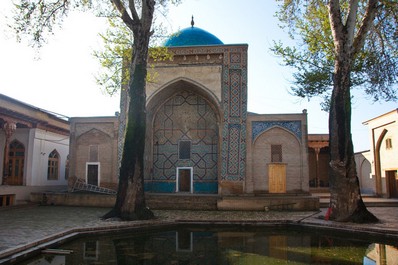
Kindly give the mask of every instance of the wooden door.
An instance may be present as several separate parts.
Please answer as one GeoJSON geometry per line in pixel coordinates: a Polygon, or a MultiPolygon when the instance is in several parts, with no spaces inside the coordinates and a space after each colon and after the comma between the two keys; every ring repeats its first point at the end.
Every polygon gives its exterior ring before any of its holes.
{"type": "Polygon", "coordinates": [[[181,192],[191,192],[191,169],[178,169],[178,191],[181,192]]]}
{"type": "Polygon", "coordinates": [[[272,193],[285,193],[286,191],[286,165],[284,164],[269,164],[268,168],[269,184],[269,192],[272,193]]]}
{"type": "Polygon", "coordinates": [[[99,170],[98,169],[98,165],[96,164],[90,164],[88,165],[87,166],[87,184],[89,184],[93,185],[98,186],[98,174],[99,170]]]}
{"type": "Polygon", "coordinates": [[[8,172],[8,176],[6,182],[9,185],[23,185],[24,165],[25,151],[24,147],[21,143],[17,141],[13,141],[10,145],[9,150],[9,157],[8,155],[9,160],[8,167],[9,165],[8,172]]]}
{"type": "Polygon", "coordinates": [[[389,198],[397,198],[398,196],[398,185],[397,180],[398,182],[397,175],[397,171],[393,170],[395,171],[387,171],[385,172],[386,178],[387,190],[387,194],[389,198]]]}

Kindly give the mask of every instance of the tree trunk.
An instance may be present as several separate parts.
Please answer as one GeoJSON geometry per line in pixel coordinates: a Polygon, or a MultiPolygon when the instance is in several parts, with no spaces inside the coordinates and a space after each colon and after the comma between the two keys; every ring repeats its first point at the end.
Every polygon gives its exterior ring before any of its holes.
{"type": "Polygon", "coordinates": [[[134,43],[130,74],[129,91],[130,102],[129,104],[126,131],[119,177],[119,183],[117,196],[115,205],[112,210],[103,217],[105,219],[112,217],[119,217],[124,220],[139,220],[150,219],[154,217],[152,211],[146,207],[144,189],[144,156],[146,123],[146,86],[147,64],[148,48],[150,32],[142,30],[138,34],[135,34],[134,43]]]}
{"type": "Polygon", "coordinates": [[[377,222],[378,220],[373,214],[368,211],[362,199],[356,169],[351,132],[351,112],[350,79],[350,54],[344,53],[339,56],[340,60],[337,60],[335,67],[334,81],[329,118],[330,150],[330,169],[329,173],[331,198],[330,199],[330,206],[332,210],[330,218],[337,221],[349,221],[361,223],[372,222],[377,222]]]}

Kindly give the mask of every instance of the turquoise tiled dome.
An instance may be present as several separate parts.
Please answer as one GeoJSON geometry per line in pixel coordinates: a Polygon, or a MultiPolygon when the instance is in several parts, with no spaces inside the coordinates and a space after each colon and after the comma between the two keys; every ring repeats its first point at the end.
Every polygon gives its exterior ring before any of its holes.
{"type": "Polygon", "coordinates": [[[172,36],[163,44],[167,47],[193,46],[212,45],[222,45],[223,43],[222,41],[212,34],[202,29],[195,27],[190,27],[181,30],[172,36]]]}

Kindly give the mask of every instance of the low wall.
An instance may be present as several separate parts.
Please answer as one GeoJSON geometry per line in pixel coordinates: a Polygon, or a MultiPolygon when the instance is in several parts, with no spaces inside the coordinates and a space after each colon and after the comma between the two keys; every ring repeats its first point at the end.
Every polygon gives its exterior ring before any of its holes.
{"type": "Polygon", "coordinates": [[[14,201],[14,205],[16,205],[25,204],[29,202],[31,193],[56,192],[60,192],[68,190],[66,185],[54,186],[22,186],[4,185],[0,185],[0,195],[7,194],[11,194],[15,196],[14,201]]]}
{"type": "MultiPolygon", "coordinates": [[[[146,195],[147,206],[152,209],[201,210],[229,210],[256,211],[279,210],[304,211],[315,211],[320,209],[320,202],[319,197],[315,196],[227,196],[221,197],[212,195],[206,196],[201,195],[197,196],[191,195],[168,195],[161,194],[157,195],[152,193],[146,195]]],[[[53,193],[32,193],[30,197],[32,202],[47,205],[83,206],[96,207],[113,207],[116,199],[116,195],[109,195],[90,193],[53,193]]]]}
{"type": "Polygon", "coordinates": [[[116,199],[116,195],[107,195],[91,193],[71,193],[66,192],[62,193],[31,193],[30,198],[32,202],[41,204],[46,205],[53,205],[76,206],[101,207],[113,207],[115,203],[116,199]]]}
{"type": "MultiPolygon", "coordinates": [[[[32,193],[30,197],[32,202],[44,205],[82,206],[95,207],[113,207],[116,199],[116,195],[110,195],[91,193],[67,192],[63,193],[51,193],[32,193]]],[[[188,195],[177,195],[161,194],[157,195],[152,193],[153,194],[146,194],[146,203],[149,208],[154,209],[199,210],[217,210],[217,202],[218,196],[211,195],[207,196],[200,195],[196,196],[188,195]]]]}
{"type": "Polygon", "coordinates": [[[217,206],[218,210],[246,210],[257,211],[280,210],[303,211],[314,211],[319,210],[320,206],[320,202],[319,197],[311,196],[278,196],[274,197],[270,196],[262,197],[250,196],[246,197],[242,196],[243,197],[224,197],[218,201],[217,206]]]}

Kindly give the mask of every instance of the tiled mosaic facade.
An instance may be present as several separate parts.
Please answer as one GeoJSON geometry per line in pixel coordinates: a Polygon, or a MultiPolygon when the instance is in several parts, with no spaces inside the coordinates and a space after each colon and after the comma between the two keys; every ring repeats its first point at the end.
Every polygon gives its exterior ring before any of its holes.
{"type": "Polygon", "coordinates": [[[192,65],[206,65],[211,64],[215,65],[222,64],[222,71],[221,96],[220,103],[223,115],[220,122],[222,127],[221,132],[221,147],[220,154],[221,158],[220,173],[220,179],[224,181],[238,181],[242,182],[245,180],[246,162],[246,132],[247,110],[247,45],[221,45],[223,46],[191,47],[184,47],[173,49],[174,57],[174,61],[167,64],[192,65]]]}
{"type": "Polygon", "coordinates": [[[176,181],[176,169],[179,167],[188,167],[193,169],[193,184],[194,188],[193,192],[198,193],[204,192],[209,193],[217,193],[217,183],[218,171],[217,167],[218,155],[218,132],[217,119],[213,110],[202,96],[183,90],[164,103],[158,110],[155,116],[153,127],[153,165],[152,190],[156,190],[160,189],[164,192],[173,192],[175,189],[175,184],[168,185],[176,181]],[[180,149],[180,140],[191,143],[189,152],[183,159],[179,153],[180,149]]]}
{"type": "Polygon", "coordinates": [[[222,94],[222,106],[224,110],[222,140],[222,151],[221,156],[222,160],[221,175],[221,180],[234,181],[244,181],[245,177],[246,155],[246,130],[247,108],[247,51],[246,47],[232,47],[224,52],[224,56],[222,94]]]}

